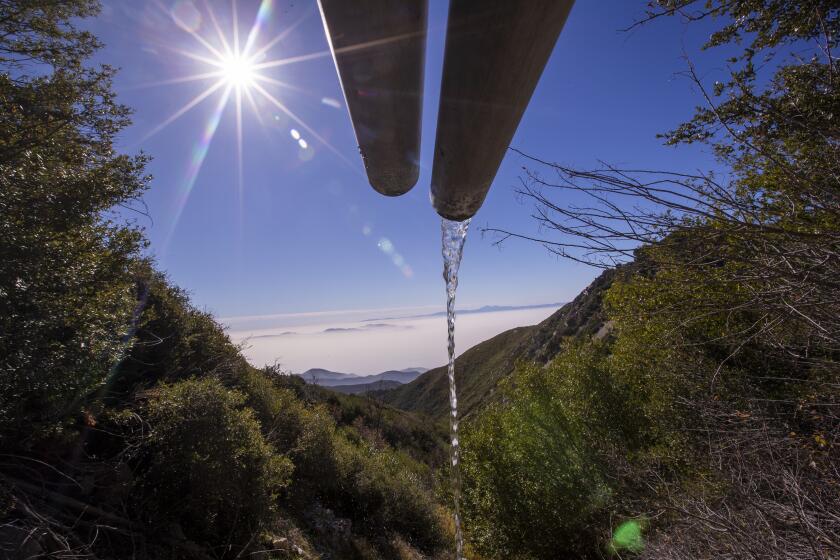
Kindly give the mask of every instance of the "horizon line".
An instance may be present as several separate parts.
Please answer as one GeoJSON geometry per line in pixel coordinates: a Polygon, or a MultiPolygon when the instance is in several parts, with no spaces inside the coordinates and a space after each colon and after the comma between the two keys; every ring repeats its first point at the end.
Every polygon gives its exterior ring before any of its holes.
{"type": "MultiPolygon", "coordinates": [[[[392,311],[403,311],[429,309],[445,310],[445,305],[427,305],[358,309],[325,310],[321,311],[280,313],[257,315],[241,315],[216,318],[218,322],[252,320],[264,320],[284,318],[329,316],[334,316],[392,311]]],[[[475,305],[459,309],[455,312],[476,311],[486,307],[503,307],[520,308],[542,306],[564,305],[564,302],[540,302],[542,303],[504,304],[499,303],[475,305]]],[[[403,317],[393,317],[388,319],[409,318],[416,318],[416,316],[407,316],[403,317]]],[[[379,319],[367,319],[359,322],[365,322],[379,319]]]]}

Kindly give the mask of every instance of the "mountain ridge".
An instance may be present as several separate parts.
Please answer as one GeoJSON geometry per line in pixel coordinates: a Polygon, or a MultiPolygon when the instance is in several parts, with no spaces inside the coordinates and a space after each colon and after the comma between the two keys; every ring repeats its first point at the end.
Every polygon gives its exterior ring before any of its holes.
{"type": "Polygon", "coordinates": [[[333,387],[355,385],[371,385],[382,381],[397,382],[401,384],[408,383],[427,371],[427,368],[417,367],[413,367],[400,370],[387,370],[377,374],[363,375],[331,371],[321,368],[311,368],[297,375],[309,383],[326,387],[333,387]]]}
{"type": "MultiPolygon", "coordinates": [[[[564,340],[578,336],[599,337],[606,335],[609,329],[602,307],[602,296],[625,266],[605,271],[575,298],[546,319],[536,325],[514,328],[499,334],[466,350],[455,361],[455,367],[460,417],[465,417],[492,398],[499,381],[513,372],[518,362],[523,360],[544,364],[550,361],[561,351],[564,340]]],[[[402,410],[422,413],[442,420],[449,412],[447,366],[430,369],[410,382],[395,388],[367,393],[372,397],[402,410]]]]}
{"type": "MultiPolygon", "coordinates": [[[[565,304],[559,303],[549,303],[528,305],[516,306],[492,305],[485,305],[478,308],[459,310],[458,315],[498,312],[538,309],[561,306],[565,304]]],[[[377,321],[438,317],[447,315],[446,310],[432,313],[397,317],[386,317],[366,319],[360,322],[367,323],[377,321]]]]}

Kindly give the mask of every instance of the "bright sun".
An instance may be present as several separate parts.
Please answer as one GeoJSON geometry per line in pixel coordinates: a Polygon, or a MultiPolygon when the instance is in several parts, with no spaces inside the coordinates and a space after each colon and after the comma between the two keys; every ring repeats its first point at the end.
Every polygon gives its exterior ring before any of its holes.
{"type": "Polygon", "coordinates": [[[170,46],[170,50],[202,64],[206,68],[199,73],[177,77],[148,85],[177,84],[196,81],[209,81],[209,85],[146,134],[144,140],[158,133],[218,91],[218,99],[202,130],[200,140],[193,150],[193,154],[174,221],[177,222],[201,169],[227,106],[232,103],[235,117],[237,184],[241,203],[243,187],[243,107],[247,102],[260,124],[264,123],[262,115],[269,111],[276,111],[273,121],[281,121],[284,117],[295,123],[290,133],[303,161],[308,161],[315,153],[310,139],[303,138],[302,133],[317,140],[350,167],[355,165],[266,88],[272,86],[293,92],[309,92],[268,75],[271,70],[283,66],[331,56],[331,50],[326,50],[285,58],[272,58],[269,54],[298,24],[293,24],[270,40],[262,42],[259,37],[269,21],[275,0],[260,0],[255,20],[245,36],[240,38],[236,0],[231,1],[231,34],[224,33],[211,6],[218,3],[205,1],[203,11],[196,8],[194,0],[179,0],[169,12],[176,25],[195,40],[202,48],[192,51],[170,46]]]}
{"type": "Polygon", "coordinates": [[[223,58],[220,62],[222,78],[229,84],[238,88],[252,85],[257,77],[257,69],[252,61],[244,57],[232,55],[223,58]]]}

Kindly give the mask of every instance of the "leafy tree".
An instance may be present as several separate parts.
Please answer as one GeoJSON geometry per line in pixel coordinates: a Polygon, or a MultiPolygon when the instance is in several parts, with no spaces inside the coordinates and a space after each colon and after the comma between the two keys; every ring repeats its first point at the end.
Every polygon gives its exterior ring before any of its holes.
{"type": "Polygon", "coordinates": [[[147,159],[116,154],[113,144],[116,133],[129,124],[129,109],[117,103],[110,84],[115,70],[109,66],[87,67],[84,62],[102,45],[89,33],[78,29],[73,20],[98,14],[98,1],[4,0],[0,2],[0,263],[0,425],[61,418],[77,410],[80,400],[102,383],[121,354],[130,333],[130,322],[137,302],[131,272],[134,260],[144,243],[140,230],[119,220],[111,209],[129,205],[139,197],[147,183],[142,170],[147,159]]]}
{"type": "MultiPolygon", "coordinates": [[[[406,414],[390,411],[377,417],[382,431],[375,431],[364,424],[365,413],[358,408],[363,405],[374,406],[358,397],[342,395],[326,390],[312,392],[300,390],[302,381],[278,373],[274,367],[261,371],[245,370],[231,380],[247,397],[246,404],[254,410],[268,442],[292,461],[295,467],[291,483],[284,493],[284,502],[292,508],[307,512],[306,522],[319,525],[334,522],[333,514],[349,520],[354,532],[372,540],[386,558],[395,556],[390,539],[395,537],[426,553],[438,553],[450,537],[444,531],[442,515],[431,491],[432,476],[429,467],[399,447],[418,453],[413,438],[404,441],[405,431],[406,414]],[[315,398],[308,403],[303,400],[304,392],[315,398]],[[401,436],[391,443],[388,433],[401,436]]],[[[426,458],[433,461],[436,456],[426,452],[426,458]]]]}

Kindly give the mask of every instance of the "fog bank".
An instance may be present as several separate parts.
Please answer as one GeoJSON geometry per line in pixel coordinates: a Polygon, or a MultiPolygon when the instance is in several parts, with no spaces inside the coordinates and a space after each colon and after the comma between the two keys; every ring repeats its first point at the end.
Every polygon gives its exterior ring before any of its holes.
{"type": "MultiPolygon", "coordinates": [[[[236,326],[236,318],[229,319],[230,326],[228,332],[235,343],[245,342],[244,354],[253,365],[260,366],[277,362],[287,371],[298,373],[314,367],[349,373],[372,374],[391,369],[401,369],[409,367],[435,367],[446,363],[446,320],[444,316],[404,318],[391,318],[372,321],[361,320],[290,325],[288,320],[279,316],[276,320],[264,319],[257,328],[252,318],[248,318],[247,325],[236,326]]],[[[560,306],[534,309],[524,309],[468,314],[456,317],[456,354],[511,328],[536,324],[552,314],[560,306]]],[[[375,313],[367,317],[382,316],[375,313]]]]}

